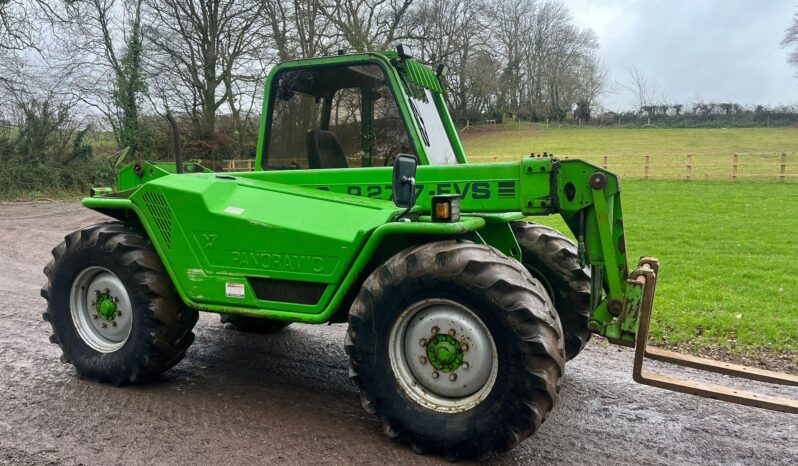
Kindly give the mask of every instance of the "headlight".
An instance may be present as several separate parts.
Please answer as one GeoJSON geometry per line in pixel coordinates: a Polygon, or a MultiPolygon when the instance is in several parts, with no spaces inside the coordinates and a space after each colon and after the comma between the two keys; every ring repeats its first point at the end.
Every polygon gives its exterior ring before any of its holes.
{"type": "Polygon", "coordinates": [[[460,220],[460,195],[442,195],[432,197],[432,208],[431,210],[433,222],[456,222],[460,220]]]}

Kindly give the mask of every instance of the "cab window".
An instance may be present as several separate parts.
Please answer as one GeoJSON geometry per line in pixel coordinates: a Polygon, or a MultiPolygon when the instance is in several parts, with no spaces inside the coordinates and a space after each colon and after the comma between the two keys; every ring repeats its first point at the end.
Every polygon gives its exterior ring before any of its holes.
{"type": "Polygon", "coordinates": [[[382,69],[376,65],[343,65],[281,71],[273,81],[271,92],[271,116],[266,136],[264,163],[266,169],[314,169],[388,166],[399,153],[415,154],[404,123],[382,69]]]}

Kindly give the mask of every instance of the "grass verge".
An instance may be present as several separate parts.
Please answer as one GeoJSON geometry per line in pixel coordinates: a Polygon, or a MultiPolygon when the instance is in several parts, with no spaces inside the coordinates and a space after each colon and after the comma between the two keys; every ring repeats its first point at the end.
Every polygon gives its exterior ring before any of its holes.
{"type": "Polygon", "coordinates": [[[547,128],[534,125],[520,125],[515,130],[487,127],[475,127],[463,133],[463,141],[471,162],[486,162],[513,160],[530,153],[552,153],[561,158],[579,158],[609,169],[625,178],[674,179],[706,179],[731,180],[734,173],[737,180],[757,180],[778,181],[783,177],[786,181],[798,182],[798,127],[769,128],[698,129],[568,128],[547,128]],[[783,174],[781,161],[785,161],[783,174]]]}
{"type": "Polygon", "coordinates": [[[533,152],[540,153],[544,151],[561,156],[580,156],[609,154],[619,156],[680,156],[689,154],[729,156],[734,153],[798,153],[798,127],[709,129],[677,128],[597,128],[593,127],[548,129],[539,125],[522,125],[514,129],[505,129],[500,125],[494,129],[489,126],[475,126],[464,132],[461,136],[470,159],[490,158],[495,156],[516,158],[533,152]]]}
{"type": "MultiPolygon", "coordinates": [[[[696,354],[723,355],[743,360],[775,363],[777,368],[798,372],[798,278],[794,262],[798,257],[798,192],[793,185],[772,183],[737,183],[702,181],[658,181],[628,180],[623,183],[623,208],[630,262],[643,255],[659,257],[662,264],[652,326],[652,339],[657,344],[679,348],[696,354]]],[[[557,217],[540,219],[545,223],[562,230],[568,230],[557,217]]]]}

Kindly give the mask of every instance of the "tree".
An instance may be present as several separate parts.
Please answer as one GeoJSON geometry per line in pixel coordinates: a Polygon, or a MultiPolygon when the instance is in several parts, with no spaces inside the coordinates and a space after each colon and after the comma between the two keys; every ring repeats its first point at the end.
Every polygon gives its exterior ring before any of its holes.
{"type": "Polygon", "coordinates": [[[46,96],[39,98],[29,95],[20,95],[15,104],[15,125],[18,130],[14,143],[14,156],[26,163],[44,164],[55,163],[68,164],[79,158],[85,158],[91,155],[92,149],[85,141],[89,128],[83,125],[72,113],[74,102],[60,101],[54,93],[50,92],[46,96]]]}
{"type": "Polygon", "coordinates": [[[556,1],[520,0],[501,1],[491,0],[487,7],[491,14],[492,49],[501,57],[503,68],[499,83],[499,97],[501,109],[511,111],[522,118],[536,119],[547,118],[562,119],[580,101],[589,105],[605,90],[606,72],[598,57],[598,40],[591,30],[577,27],[567,6],[556,1]]]}
{"type": "Polygon", "coordinates": [[[512,0],[508,1],[495,1],[490,5],[492,14],[494,37],[497,46],[497,51],[501,57],[504,65],[500,78],[500,105],[502,113],[508,111],[516,114],[520,114],[522,102],[526,100],[525,88],[524,84],[527,80],[526,68],[522,66],[523,54],[528,44],[527,39],[530,35],[530,31],[536,9],[536,2],[532,0],[512,0]]]}
{"type": "Polygon", "coordinates": [[[399,33],[404,18],[414,0],[335,0],[331,1],[319,0],[320,8],[320,13],[326,17],[335,28],[338,41],[355,52],[362,52],[377,51],[393,46],[395,42],[407,38],[399,33]]]}
{"type": "Polygon", "coordinates": [[[179,114],[188,155],[215,161],[222,157],[245,153],[254,141],[266,74],[276,62],[332,54],[337,48],[352,52],[380,51],[405,42],[418,60],[430,65],[446,64],[447,99],[455,120],[499,118],[505,110],[523,119],[565,118],[571,114],[585,118],[595,111],[596,101],[606,88],[606,71],[600,59],[597,38],[591,30],[577,27],[566,4],[558,0],[63,0],[0,0],[0,89],[14,85],[41,99],[48,90],[57,89],[57,98],[81,102],[81,115],[101,116],[102,127],[112,129],[118,145],[166,152],[157,115],[170,111],[179,114]],[[41,59],[28,60],[32,50],[39,50],[41,59]]]}
{"type": "Polygon", "coordinates": [[[498,106],[498,71],[501,67],[500,60],[487,51],[483,50],[478,52],[468,61],[466,71],[463,79],[467,90],[466,97],[470,102],[467,107],[472,114],[478,116],[486,115],[488,119],[496,119],[500,116],[498,106]]]}
{"type": "Polygon", "coordinates": [[[45,23],[59,17],[47,1],[43,0],[0,0],[0,86],[9,89],[18,89],[24,86],[26,79],[24,58],[20,55],[26,52],[31,51],[39,53],[41,51],[39,46],[40,34],[45,23]]]}
{"type": "Polygon", "coordinates": [[[237,97],[248,92],[240,90],[261,82],[257,77],[264,72],[259,58],[263,46],[264,11],[268,2],[259,0],[145,0],[145,44],[148,49],[148,70],[163,110],[176,107],[186,113],[190,120],[200,155],[217,161],[219,155],[216,130],[217,114],[223,105],[227,105],[234,115],[239,112],[241,103],[237,97]]]}
{"type": "Polygon", "coordinates": [[[35,28],[35,23],[31,17],[30,11],[26,8],[23,0],[4,0],[0,2],[0,51],[5,52],[22,50],[26,48],[34,46],[35,28]]]}
{"type": "Polygon", "coordinates": [[[590,54],[583,57],[584,62],[580,64],[582,71],[572,75],[575,85],[575,91],[577,98],[577,103],[582,103],[583,107],[586,111],[581,118],[584,120],[589,120],[596,107],[598,98],[605,92],[607,85],[608,73],[603,63],[600,59],[597,54],[590,54]]]}
{"type": "Polygon", "coordinates": [[[574,113],[574,117],[575,117],[583,121],[587,121],[591,119],[591,107],[589,102],[585,100],[581,100],[576,103],[574,113]]]}
{"type": "MultiPolygon", "coordinates": [[[[473,113],[473,92],[474,79],[478,74],[469,72],[469,67],[476,66],[475,59],[487,46],[485,32],[489,26],[484,3],[480,0],[423,0],[418,2],[408,16],[406,35],[412,38],[412,50],[418,59],[434,67],[442,63],[449,69],[446,78],[449,89],[448,95],[450,110],[456,120],[464,121],[469,113],[473,113]]],[[[488,79],[494,85],[495,75],[488,79]]]]}
{"type": "Polygon", "coordinates": [[[637,108],[642,112],[646,113],[648,124],[651,124],[652,109],[658,90],[658,85],[654,82],[650,80],[634,66],[626,69],[628,75],[626,83],[624,83],[624,87],[632,93],[637,101],[637,108]]]}
{"type": "MultiPolygon", "coordinates": [[[[788,58],[788,60],[794,67],[798,68],[798,12],[793,14],[792,24],[788,28],[780,45],[784,48],[791,48],[788,58]]],[[[796,72],[796,77],[798,77],[798,72],[796,72]]]]}
{"type": "Polygon", "coordinates": [[[144,55],[142,33],[142,0],[75,0],[68,3],[65,11],[67,20],[62,24],[59,32],[62,39],[61,43],[65,54],[63,74],[71,77],[72,92],[84,103],[102,114],[112,129],[118,148],[131,147],[134,153],[144,148],[145,135],[139,119],[142,104],[147,89],[143,66],[144,55]]]}
{"type": "Polygon", "coordinates": [[[292,0],[290,1],[264,1],[264,8],[265,19],[269,27],[263,42],[270,41],[276,53],[276,62],[300,58],[310,58],[329,53],[334,45],[333,32],[330,21],[324,14],[324,6],[317,0],[292,0]]]}
{"type": "MultiPolygon", "coordinates": [[[[605,83],[605,72],[597,54],[599,40],[591,29],[581,29],[575,26],[569,8],[558,2],[545,2],[539,11],[547,26],[549,39],[544,62],[542,79],[548,86],[547,103],[545,107],[549,116],[561,119],[567,110],[571,109],[575,102],[581,101],[591,105],[603,90],[605,83]]],[[[543,102],[538,102],[538,107],[542,106],[543,102]]]]}
{"type": "Polygon", "coordinates": [[[143,70],[143,50],[141,30],[141,0],[136,0],[134,4],[134,10],[130,22],[130,33],[125,50],[120,62],[114,67],[115,75],[115,87],[114,98],[116,105],[120,112],[119,137],[120,147],[129,146],[134,152],[142,146],[142,129],[139,123],[139,108],[140,96],[147,91],[143,70]]]}

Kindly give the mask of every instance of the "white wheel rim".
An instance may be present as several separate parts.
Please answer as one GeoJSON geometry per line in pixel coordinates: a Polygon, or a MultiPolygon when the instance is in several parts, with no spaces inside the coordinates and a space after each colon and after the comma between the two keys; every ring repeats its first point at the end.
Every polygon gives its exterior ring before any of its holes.
{"type": "Polygon", "coordinates": [[[80,272],[73,282],[70,294],[70,306],[72,321],[81,339],[89,346],[98,352],[111,353],[123,347],[129,338],[132,327],[133,319],[131,302],[125,286],[117,276],[107,269],[97,266],[91,266],[80,272]],[[115,305],[113,315],[107,312],[103,314],[97,309],[98,301],[102,301],[111,299],[115,305]]]}
{"type": "Polygon", "coordinates": [[[498,370],[498,354],[494,340],[488,328],[474,312],[459,303],[444,299],[426,299],[413,304],[403,311],[394,324],[389,337],[389,356],[392,370],[400,388],[408,398],[430,410],[446,413],[457,413],[470,410],[482,402],[494,387],[498,370]],[[442,368],[438,360],[435,364],[429,359],[437,353],[430,348],[441,348],[443,337],[447,343],[456,340],[455,346],[462,357],[462,364],[442,368]]]}

